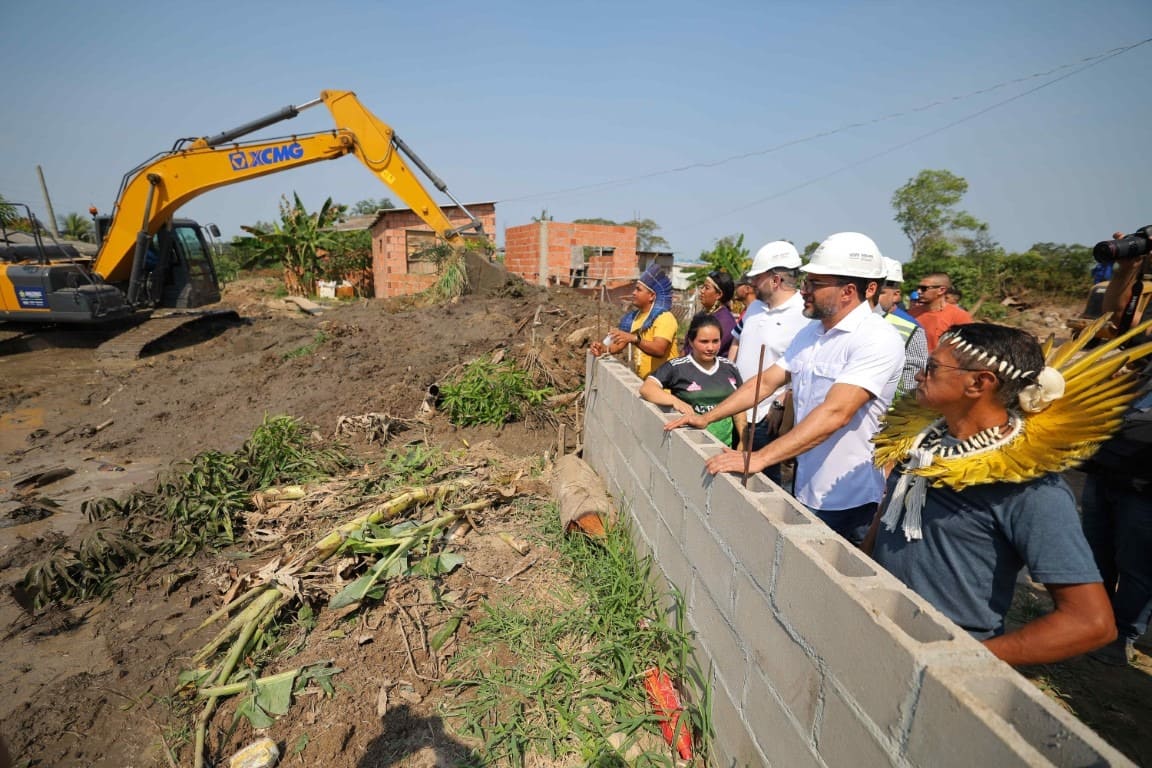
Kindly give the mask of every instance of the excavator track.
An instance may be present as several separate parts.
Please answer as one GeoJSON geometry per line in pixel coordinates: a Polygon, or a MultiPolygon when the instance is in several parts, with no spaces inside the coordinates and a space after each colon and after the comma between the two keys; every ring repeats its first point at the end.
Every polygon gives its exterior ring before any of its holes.
{"type": "Polygon", "coordinates": [[[141,357],[148,346],[177,331],[197,324],[209,322],[237,322],[241,319],[235,310],[211,310],[209,311],[183,312],[176,314],[152,315],[149,319],[101,344],[95,351],[96,359],[101,361],[116,360],[134,360],[141,357]]]}

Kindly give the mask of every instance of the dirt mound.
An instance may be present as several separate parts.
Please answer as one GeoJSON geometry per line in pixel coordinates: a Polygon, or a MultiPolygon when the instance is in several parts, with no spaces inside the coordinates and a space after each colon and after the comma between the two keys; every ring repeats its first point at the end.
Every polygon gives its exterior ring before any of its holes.
{"type": "MultiPolygon", "coordinates": [[[[0,345],[0,454],[5,456],[0,496],[14,496],[14,480],[65,466],[59,480],[28,489],[15,506],[48,508],[45,519],[0,528],[0,623],[10,628],[1,644],[6,661],[0,676],[8,695],[0,708],[4,738],[40,765],[166,765],[165,757],[153,747],[171,719],[173,678],[190,646],[182,634],[203,617],[216,589],[202,570],[222,567],[215,560],[175,563],[109,602],[30,617],[13,588],[29,566],[86,529],[82,501],[150,484],[157,473],[204,450],[235,451],[269,415],[293,415],[331,440],[342,417],[380,413],[402,431],[393,438],[532,461],[555,454],[562,433],[569,451],[577,446],[576,403],[547,418],[463,430],[425,407],[427,391],[475,358],[496,354],[516,361],[552,383],[557,393],[578,390],[583,376],[584,350],[565,341],[573,330],[595,323],[600,310],[594,300],[566,291],[547,291],[527,284],[492,265],[468,265],[475,293],[440,306],[416,307],[409,301],[330,301],[310,313],[276,295],[276,279],[258,276],[227,287],[224,304],[238,309],[243,321],[202,325],[156,342],[139,361],[100,360],[94,351],[104,337],[77,329],[26,334],[0,345]]],[[[344,678],[358,693],[313,706],[308,717],[319,718],[313,754],[393,754],[409,729],[419,744],[431,724],[424,664],[436,663],[418,647],[398,655],[400,635],[430,622],[413,606],[428,597],[414,592],[394,596],[397,607],[377,611],[356,637],[379,637],[350,649],[367,678],[344,678]],[[372,721],[382,675],[390,680],[394,705],[384,731],[334,724],[372,721]],[[364,713],[319,712],[324,708],[365,707],[364,713]]],[[[480,595],[513,570],[521,556],[491,535],[505,524],[503,520],[470,543],[473,570],[462,570],[452,588],[461,594],[480,595]]],[[[347,431],[339,438],[361,452],[372,451],[367,434],[347,431]]],[[[357,765],[354,757],[330,765],[357,765]]]]}

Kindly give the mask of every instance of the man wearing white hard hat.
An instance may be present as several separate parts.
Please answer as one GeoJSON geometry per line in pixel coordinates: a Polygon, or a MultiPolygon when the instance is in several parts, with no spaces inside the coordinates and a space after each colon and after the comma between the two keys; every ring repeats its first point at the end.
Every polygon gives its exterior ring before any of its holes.
{"type": "Polygon", "coordinates": [[[896,397],[913,390],[917,385],[916,374],[923,371],[928,358],[927,338],[924,330],[915,319],[900,306],[901,289],[903,280],[902,265],[895,259],[884,257],[885,277],[877,292],[870,298],[876,312],[895,327],[904,341],[905,349],[905,362],[897,391],[896,397]]]}
{"type": "MultiPolygon", "coordinates": [[[[727,356],[736,364],[743,380],[753,378],[770,366],[782,355],[800,330],[813,321],[803,315],[804,304],[797,287],[801,258],[793,244],[786,241],[773,241],[760,247],[745,275],[756,292],[756,297],[733,332],[733,343],[727,356]],[[763,366],[760,367],[760,348],[764,349],[763,366]]],[[[772,393],[762,389],[764,399],[746,413],[746,423],[752,426],[751,449],[758,450],[778,436],[791,395],[789,387],[785,386],[772,393]]],[[[781,483],[781,467],[773,463],[762,470],[767,477],[777,484],[781,483]]],[[[741,431],[741,441],[747,438],[746,430],[741,431]]]]}
{"type": "MultiPolygon", "coordinates": [[[[903,341],[893,326],[874,313],[865,297],[877,288],[886,273],[881,255],[875,243],[863,234],[847,232],[830,235],[814,253],[811,262],[800,269],[808,275],[801,286],[805,316],[817,320],[800,331],[782,356],[759,376],[760,391],[773,391],[791,380],[795,400],[796,424],[790,431],[750,456],[749,470],[757,470],[797,456],[795,497],[838,533],[856,544],[863,539],[883,492],[884,476],[873,462],[874,451],[871,440],[896,391],[904,361],[903,341]]],[[[682,417],[666,424],[666,429],[687,425],[702,428],[711,422],[740,412],[753,405],[757,382],[753,378],[707,414],[682,417]]],[[[710,473],[744,471],[744,456],[739,452],[729,450],[708,460],[706,467],[710,473]]]]}

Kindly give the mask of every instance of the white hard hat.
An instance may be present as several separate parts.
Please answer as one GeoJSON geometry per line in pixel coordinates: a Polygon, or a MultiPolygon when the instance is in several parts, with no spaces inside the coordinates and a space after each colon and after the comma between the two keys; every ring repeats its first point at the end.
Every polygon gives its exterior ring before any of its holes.
{"type": "Polygon", "coordinates": [[[902,264],[895,259],[888,257],[883,257],[883,261],[885,269],[885,276],[884,278],[886,282],[903,283],[904,280],[902,270],[902,264]]]}
{"type": "Polygon", "coordinates": [[[745,274],[745,277],[753,277],[774,268],[795,269],[801,266],[801,259],[797,250],[793,244],[787,241],[780,240],[767,243],[758,250],[749,269],[745,274]]]}
{"type": "Polygon", "coordinates": [[[844,232],[831,235],[823,241],[814,253],[809,263],[801,268],[801,271],[814,274],[877,279],[883,279],[885,275],[885,266],[883,258],[878,248],[872,239],[862,234],[853,232],[844,232]]]}

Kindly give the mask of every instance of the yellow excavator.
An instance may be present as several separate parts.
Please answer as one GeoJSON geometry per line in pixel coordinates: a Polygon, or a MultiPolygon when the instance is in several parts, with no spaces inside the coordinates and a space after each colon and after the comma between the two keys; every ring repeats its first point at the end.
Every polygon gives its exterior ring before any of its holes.
{"type": "Polygon", "coordinates": [[[185,310],[219,302],[220,294],[211,241],[197,222],[173,217],[178,208],[209,190],[317,162],[354,154],[447,243],[460,246],[464,231],[483,232],[481,223],[447,192],[446,186],[387,125],[365,108],[352,92],[328,90],[303,105],[288,107],[214,136],[179,140],[170,151],[158,154],[125,175],[111,216],[96,216],[98,251],[94,258],[83,257],[70,247],[44,244],[39,238],[31,245],[0,246],[0,321],[47,323],[102,323],[164,308],[185,310]],[[322,103],[329,109],[337,127],[333,130],[274,139],[237,142],[239,138],[287,119],[322,103]],[[405,156],[471,220],[468,224],[455,228],[410,169],[405,156]]]}

